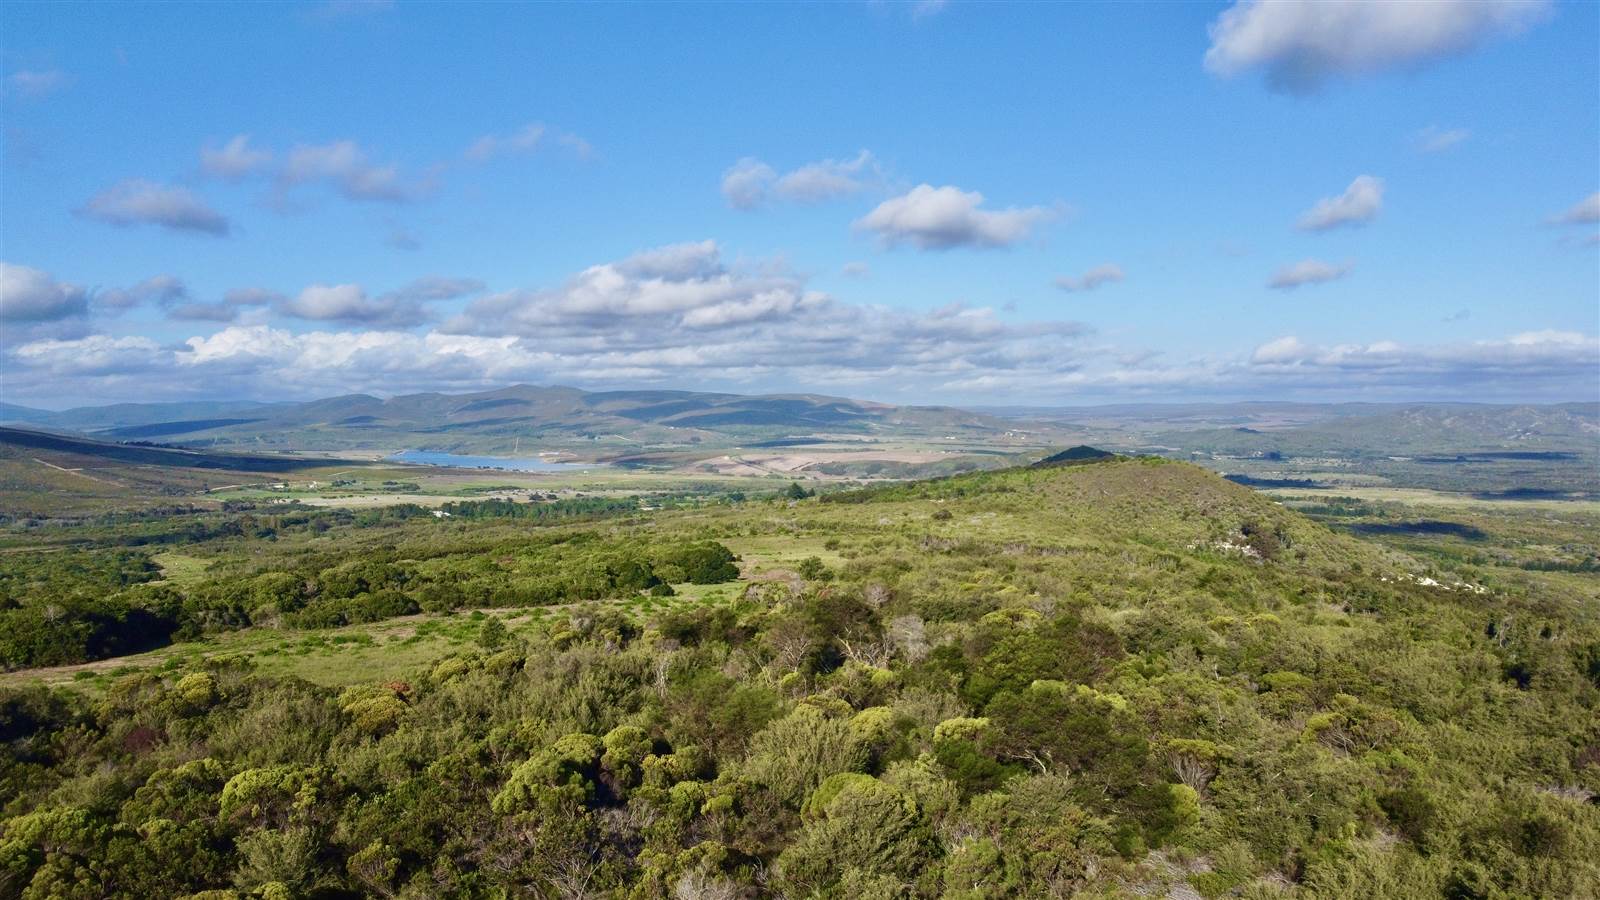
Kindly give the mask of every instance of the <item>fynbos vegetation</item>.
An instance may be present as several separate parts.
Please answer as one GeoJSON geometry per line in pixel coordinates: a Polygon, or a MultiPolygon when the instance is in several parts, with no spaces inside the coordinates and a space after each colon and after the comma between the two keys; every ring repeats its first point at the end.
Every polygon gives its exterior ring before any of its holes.
{"type": "Polygon", "coordinates": [[[122,670],[88,666],[72,686],[40,687],[41,672],[17,672],[0,695],[1,893],[33,898],[132,896],[965,897],[1122,896],[1188,889],[1209,897],[1588,896],[1600,891],[1600,634],[1587,574],[1454,569],[1479,580],[1446,579],[1431,560],[1329,529],[1191,465],[1115,459],[810,496],[782,496],[650,514],[619,505],[454,504],[451,515],[244,510],[93,528],[94,546],[54,549],[49,528],[3,558],[5,663],[12,668],[89,660],[177,640],[122,670]],[[404,661],[404,674],[328,670],[374,645],[404,661]],[[229,633],[286,638],[223,653],[229,633]]]}

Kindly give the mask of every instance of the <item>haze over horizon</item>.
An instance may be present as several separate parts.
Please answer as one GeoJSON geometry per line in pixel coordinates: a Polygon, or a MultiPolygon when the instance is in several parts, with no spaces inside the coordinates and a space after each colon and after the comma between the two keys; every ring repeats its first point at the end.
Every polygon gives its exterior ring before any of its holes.
{"type": "Polygon", "coordinates": [[[1007,6],[960,3],[817,5],[442,6],[381,3],[6,5],[3,12],[0,237],[0,400],[38,407],[181,399],[308,399],[353,393],[468,392],[518,384],[826,394],[886,402],[983,406],[1218,400],[1570,401],[1600,397],[1600,5],[1527,1],[1304,5],[1251,3],[1007,6]]]}

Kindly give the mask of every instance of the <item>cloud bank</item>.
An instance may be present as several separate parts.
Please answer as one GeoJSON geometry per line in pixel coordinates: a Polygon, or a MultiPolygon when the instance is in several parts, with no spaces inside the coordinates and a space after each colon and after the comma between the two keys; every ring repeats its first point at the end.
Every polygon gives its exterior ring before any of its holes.
{"type": "Polygon", "coordinates": [[[730,264],[713,241],[664,246],[584,269],[554,287],[483,294],[441,324],[419,331],[406,324],[431,319],[430,303],[469,298],[484,288],[474,279],[428,277],[377,295],[356,284],[310,285],[289,296],[258,288],[228,292],[220,301],[200,303],[172,276],[157,276],[123,291],[171,317],[221,323],[223,327],[169,344],[145,336],[84,333],[86,312],[97,304],[91,292],[28,266],[0,267],[0,314],[7,323],[3,357],[9,398],[76,397],[98,401],[217,397],[308,398],[359,391],[387,394],[411,391],[483,389],[513,382],[562,383],[591,387],[649,384],[754,391],[807,389],[882,398],[1063,402],[1085,397],[1193,397],[1199,395],[1346,395],[1351,391],[1479,397],[1579,391],[1591,386],[1600,355],[1596,337],[1565,331],[1534,331],[1495,340],[1442,344],[1322,344],[1293,335],[1274,339],[1239,357],[1217,356],[1171,361],[1138,347],[1119,346],[1080,323],[1061,320],[1008,321],[992,309],[958,304],[914,311],[847,302],[807,287],[805,277],[772,260],[730,264]],[[245,308],[278,320],[232,321],[245,308]]]}

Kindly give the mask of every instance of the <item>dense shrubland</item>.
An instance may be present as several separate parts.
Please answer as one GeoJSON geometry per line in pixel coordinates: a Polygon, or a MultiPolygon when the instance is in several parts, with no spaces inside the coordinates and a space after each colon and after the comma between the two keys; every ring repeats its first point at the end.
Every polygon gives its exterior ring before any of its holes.
{"type": "MultiPolygon", "coordinates": [[[[1431,587],[1397,576],[1426,570],[1413,559],[1329,530],[1190,466],[1124,461],[1053,471],[1012,471],[740,507],[555,525],[396,516],[384,522],[280,526],[275,540],[237,538],[213,549],[202,578],[153,585],[139,552],[81,551],[116,596],[167,594],[178,628],[307,627],[422,609],[541,605],[558,611],[515,633],[488,617],[475,644],[398,681],[332,689],[254,674],[247,660],[216,658],[190,669],[126,674],[96,696],[33,688],[0,693],[0,894],[30,897],[211,896],[1023,897],[1158,894],[1181,882],[1209,897],[1571,897],[1600,895],[1600,639],[1592,596],[1529,594],[1519,582],[1486,583],[1487,593],[1431,587]],[[765,541],[818,551],[792,570],[747,559],[739,597],[643,614],[616,599],[738,575],[731,550],[765,541]]],[[[1,583],[71,585],[71,576],[41,573],[1,583]]]]}
{"type": "Polygon", "coordinates": [[[708,584],[734,580],[739,573],[727,548],[688,537],[653,542],[641,534],[618,540],[580,529],[550,530],[532,538],[520,531],[487,537],[470,524],[479,520],[545,523],[591,521],[639,514],[638,501],[595,498],[538,503],[483,501],[448,504],[449,520],[436,519],[430,510],[408,505],[372,511],[214,516],[153,531],[104,529],[97,546],[0,555],[0,669],[83,662],[255,624],[321,629],[426,611],[439,612],[465,607],[543,606],[602,599],[638,591],[670,592],[670,583],[708,584]],[[192,585],[166,581],[152,554],[175,544],[206,555],[221,571],[192,585]],[[413,542],[402,549],[386,542],[397,530],[413,542]]]}

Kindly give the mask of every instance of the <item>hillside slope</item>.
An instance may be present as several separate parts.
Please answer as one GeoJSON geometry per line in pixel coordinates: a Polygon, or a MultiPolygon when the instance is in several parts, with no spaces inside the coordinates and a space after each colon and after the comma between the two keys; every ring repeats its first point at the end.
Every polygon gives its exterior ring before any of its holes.
{"type": "Polygon", "coordinates": [[[1018,469],[785,500],[646,512],[631,504],[456,503],[445,518],[403,509],[366,517],[296,511],[265,521],[248,511],[172,523],[181,575],[106,532],[103,549],[0,555],[0,634],[5,655],[74,649],[80,622],[140,623],[84,648],[129,646],[156,624],[206,639],[142,657],[126,675],[83,669],[93,701],[68,694],[0,690],[8,785],[0,891],[44,896],[63,883],[85,896],[242,888],[262,895],[539,896],[576,883],[587,896],[1033,897],[1037,896],[1574,897],[1600,894],[1600,606],[1530,594],[1517,581],[1471,583],[1315,522],[1193,465],[1121,459],[1042,469],[1018,469]],[[223,643],[217,632],[242,626],[255,640],[223,643]]]}
{"type": "Polygon", "coordinates": [[[116,439],[158,439],[168,443],[215,448],[235,446],[257,449],[416,449],[505,453],[525,444],[540,447],[632,448],[641,443],[693,444],[828,433],[913,435],[994,434],[1011,427],[1001,419],[944,407],[907,407],[815,395],[745,395],[680,391],[627,391],[587,392],[571,388],[519,385],[491,391],[458,395],[429,393],[383,398],[357,394],[299,403],[261,404],[160,404],[76,409],[54,414],[14,407],[0,411],[0,421],[7,418],[60,429],[77,429],[116,439]]]}
{"type": "Polygon", "coordinates": [[[0,427],[0,516],[11,518],[57,516],[112,506],[146,504],[162,498],[191,499],[199,492],[228,483],[279,479],[285,473],[333,465],[345,467],[360,466],[359,462],[320,458],[210,452],[125,444],[16,428],[0,427]]]}

